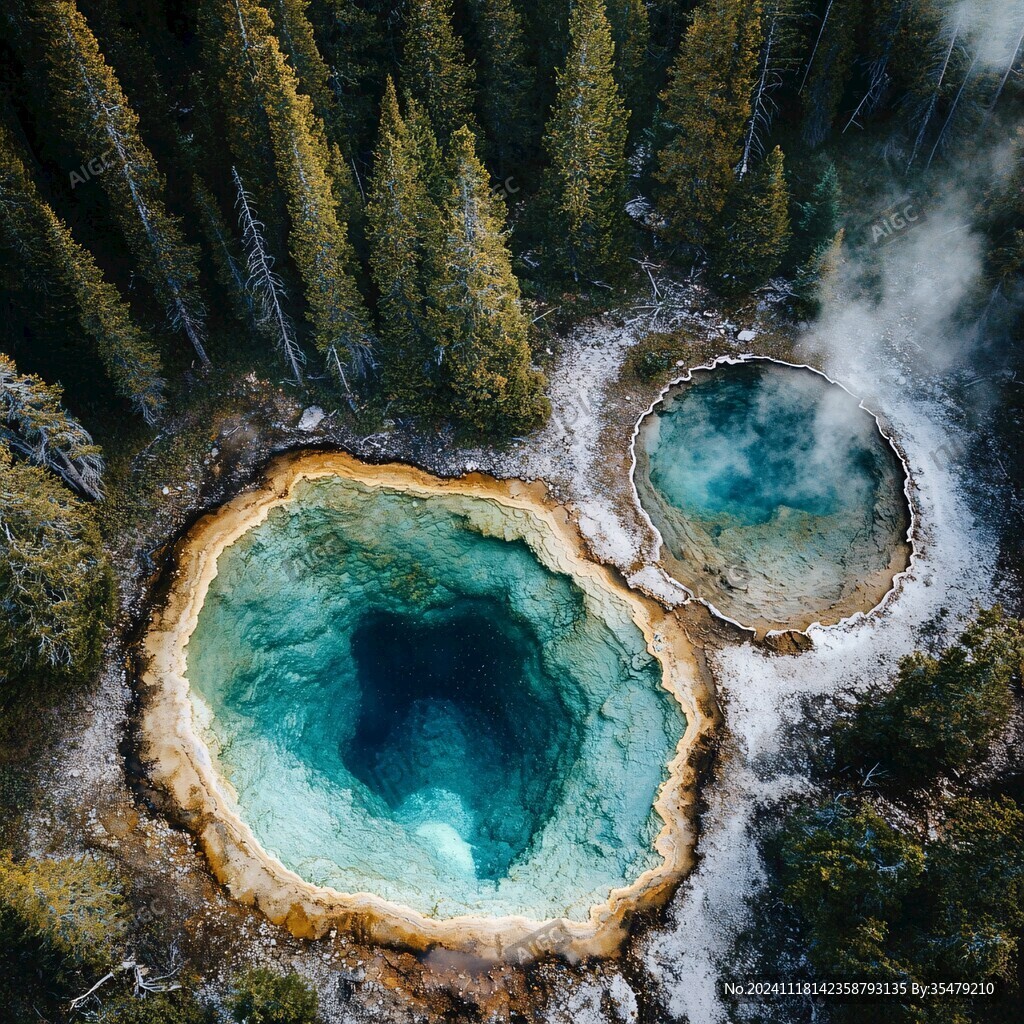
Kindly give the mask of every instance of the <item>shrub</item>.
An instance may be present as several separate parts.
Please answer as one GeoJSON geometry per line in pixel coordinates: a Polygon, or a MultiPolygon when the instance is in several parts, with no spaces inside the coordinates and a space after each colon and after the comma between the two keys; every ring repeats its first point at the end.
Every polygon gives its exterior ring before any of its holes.
{"type": "Polygon", "coordinates": [[[893,782],[913,786],[925,784],[940,773],[961,771],[984,754],[995,736],[1007,725],[1012,709],[1012,681],[1019,677],[1024,649],[1024,625],[996,608],[980,613],[976,621],[938,659],[918,652],[902,660],[895,687],[888,693],[876,691],[860,703],[852,721],[836,733],[836,747],[839,764],[881,765],[893,782]]]}
{"type": "Polygon", "coordinates": [[[249,971],[236,979],[234,989],[228,1003],[233,1020],[241,1024],[315,1024],[319,1020],[317,995],[305,981],[295,974],[281,975],[262,968],[249,971]]]}
{"type": "Polygon", "coordinates": [[[216,1018],[213,1011],[203,1006],[191,992],[177,991],[172,993],[155,995],[142,998],[126,996],[114,1000],[104,1006],[98,1015],[98,1024],[214,1024],[216,1018]]]}
{"type": "Polygon", "coordinates": [[[661,377],[680,360],[686,357],[690,338],[682,330],[671,333],[652,332],[630,349],[624,362],[624,371],[636,379],[647,382],[661,377]]]}

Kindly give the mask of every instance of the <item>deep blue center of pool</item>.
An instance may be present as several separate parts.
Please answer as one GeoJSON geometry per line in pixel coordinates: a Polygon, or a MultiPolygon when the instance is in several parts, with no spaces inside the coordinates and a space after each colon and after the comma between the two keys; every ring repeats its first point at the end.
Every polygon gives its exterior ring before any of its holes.
{"type": "Polygon", "coordinates": [[[347,768],[403,818],[437,812],[454,795],[467,813],[462,837],[475,848],[477,877],[503,878],[511,862],[527,845],[540,820],[548,813],[557,788],[556,767],[573,739],[569,716],[552,686],[546,701],[531,693],[527,678],[536,674],[541,655],[535,635],[512,620],[508,608],[489,600],[476,600],[421,617],[382,611],[369,612],[354,629],[351,646],[362,696],[353,733],[338,749],[347,768]]]}

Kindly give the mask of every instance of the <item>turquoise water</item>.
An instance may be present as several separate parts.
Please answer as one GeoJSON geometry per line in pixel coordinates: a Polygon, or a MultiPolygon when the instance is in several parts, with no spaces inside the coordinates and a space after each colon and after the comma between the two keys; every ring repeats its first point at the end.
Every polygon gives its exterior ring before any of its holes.
{"type": "Polygon", "coordinates": [[[236,795],[237,809],[263,846],[306,880],[347,892],[370,892],[440,918],[466,913],[583,919],[590,907],[659,862],[651,846],[662,824],[651,808],[686,723],[678,704],[661,686],[660,670],[623,603],[590,598],[571,578],[546,568],[523,539],[526,516],[483,499],[444,495],[427,499],[331,478],[299,485],[295,498],[225,551],[187,650],[188,673],[200,722],[236,795]]]}
{"type": "Polygon", "coordinates": [[[640,500],[664,540],[667,568],[727,615],[745,623],[764,622],[782,626],[840,609],[839,617],[855,610],[863,581],[876,589],[903,541],[908,526],[901,466],[871,417],[848,392],[809,370],[759,360],[695,373],[692,381],[673,389],[641,425],[638,438],[636,484],[640,500]]]}
{"type": "Polygon", "coordinates": [[[651,481],[672,505],[707,521],[729,518],[745,526],[766,523],[786,508],[818,517],[831,517],[850,509],[862,511],[878,483],[878,439],[871,422],[849,395],[816,374],[760,364],[745,364],[717,370],[687,390],[685,398],[659,412],[659,432],[647,435],[651,481]]]}

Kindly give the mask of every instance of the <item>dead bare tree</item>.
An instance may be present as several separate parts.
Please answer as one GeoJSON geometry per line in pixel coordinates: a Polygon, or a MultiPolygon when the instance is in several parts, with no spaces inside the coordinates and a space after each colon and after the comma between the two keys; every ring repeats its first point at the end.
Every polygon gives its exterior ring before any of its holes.
{"type": "Polygon", "coordinates": [[[296,381],[301,384],[303,380],[303,368],[306,358],[298,342],[292,322],[285,312],[283,306],[286,296],[280,277],[273,270],[275,259],[268,251],[263,234],[263,225],[256,215],[251,195],[246,191],[237,169],[233,167],[232,174],[237,194],[236,202],[249,274],[246,287],[255,297],[259,310],[258,323],[270,328],[291,369],[296,381]]]}
{"type": "Polygon", "coordinates": [[[912,165],[924,140],[929,125],[937,105],[941,89],[958,39],[962,28],[962,19],[956,25],[953,32],[932,93],[921,122],[907,166],[908,171],[912,165]]]}

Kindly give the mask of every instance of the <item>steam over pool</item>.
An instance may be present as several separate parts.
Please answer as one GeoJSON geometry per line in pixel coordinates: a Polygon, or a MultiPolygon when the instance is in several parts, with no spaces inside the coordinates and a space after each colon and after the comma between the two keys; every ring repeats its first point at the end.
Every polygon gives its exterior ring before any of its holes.
{"type": "Polygon", "coordinates": [[[814,621],[832,621],[876,605],[906,564],[907,517],[902,466],[874,420],[850,394],[814,371],[758,360],[695,373],[693,380],[673,389],[641,424],[636,443],[636,483],[640,501],[664,540],[663,557],[670,572],[729,617],[756,627],[804,626],[814,621]]]}
{"type": "Polygon", "coordinates": [[[585,920],[591,907],[663,862],[654,845],[664,823],[653,807],[687,723],[677,700],[664,688],[663,673],[623,599],[597,598],[570,576],[548,568],[526,542],[525,514],[477,497],[448,493],[428,497],[336,477],[297,482],[292,497],[222,551],[186,651],[191,700],[218,769],[230,783],[235,810],[263,847],[304,880],[345,893],[367,892],[434,918],[476,915],[585,920]]]}

